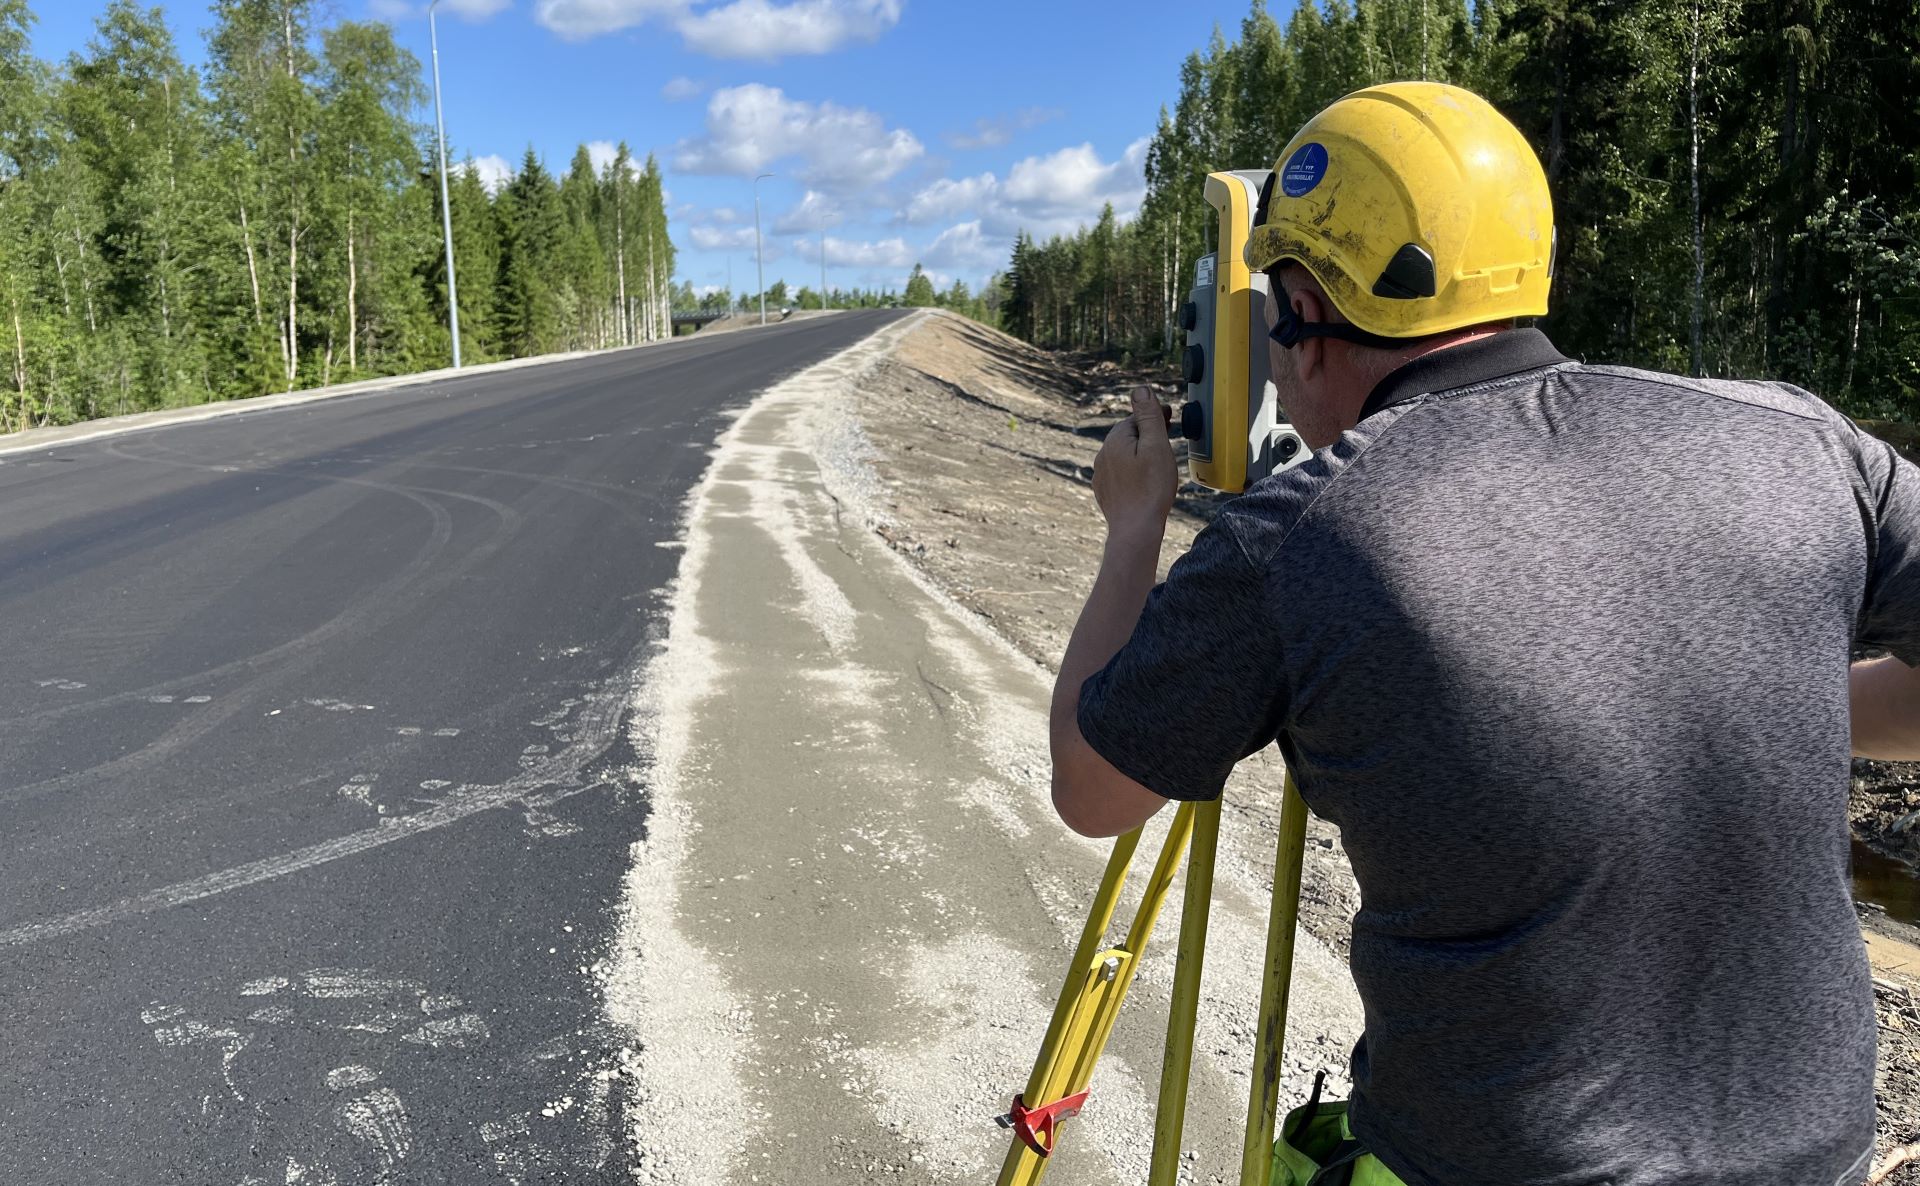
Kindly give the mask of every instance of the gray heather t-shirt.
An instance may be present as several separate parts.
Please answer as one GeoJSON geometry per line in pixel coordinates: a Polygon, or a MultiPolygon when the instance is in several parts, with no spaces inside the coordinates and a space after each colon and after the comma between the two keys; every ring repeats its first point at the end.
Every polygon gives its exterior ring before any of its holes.
{"type": "Polygon", "coordinates": [[[1122,772],[1170,799],[1212,799],[1237,760],[1277,740],[1312,810],[1340,827],[1361,889],[1350,962],[1365,1006],[1365,1033],[1352,1055],[1355,1134],[1412,1186],[1850,1186],[1864,1178],[1874,1130],[1875,1012],[1848,883],[1849,653],[1862,643],[1920,662],[1920,472],[1809,393],[1782,384],[1705,381],[1568,362],[1531,329],[1436,353],[1387,378],[1356,428],[1301,467],[1261,482],[1225,508],[1152,595],[1130,643],[1083,690],[1078,721],[1087,740],[1122,772]]]}

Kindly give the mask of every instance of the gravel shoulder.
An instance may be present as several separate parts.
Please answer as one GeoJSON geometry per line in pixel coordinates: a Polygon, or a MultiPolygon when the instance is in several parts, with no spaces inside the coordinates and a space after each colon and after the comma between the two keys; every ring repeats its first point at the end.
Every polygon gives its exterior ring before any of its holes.
{"type": "MultiPolygon", "coordinates": [[[[943,590],[1037,664],[1054,671],[1097,568],[1102,537],[1090,487],[1091,465],[1105,431],[1126,409],[1126,392],[1135,381],[1158,381],[1165,392],[1172,375],[1118,368],[1040,351],[1005,335],[949,314],[927,318],[862,378],[855,403],[859,425],[872,450],[865,460],[880,484],[867,498],[874,532],[943,590]]],[[[1868,909],[1861,915],[1880,988],[1880,1155],[1920,1138],[1920,933],[1868,909]]],[[[1271,749],[1240,766],[1225,796],[1220,862],[1261,886],[1269,886],[1283,767],[1271,749]]],[[[1920,807],[1920,762],[1889,770],[1864,762],[1855,772],[1853,819],[1863,841],[1886,855],[1920,858],[1920,818],[1898,826],[1920,807]]],[[[1315,818],[1310,824],[1302,919],[1305,930],[1344,960],[1357,890],[1334,827],[1315,818]]],[[[1162,573],[1187,547],[1218,505],[1218,498],[1190,484],[1178,499],[1161,558],[1162,573]]],[[[1889,1176],[1885,1186],[1920,1186],[1920,1163],[1889,1176]]],[[[1341,1052],[1328,1049],[1329,1061],[1341,1065],[1341,1052]]]]}
{"type": "MultiPolygon", "coordinates": [[[[626,883],[606,997],[611,1017],[633,1041],[620,1064],[636,1179],[684,1186],[799,1180],[953,1183],[989,1181],[1010,1140],[992,1121],[1023,1085],[1108,848],[1060,828],[1049,806],[1044,714],[1051,674],[887,545],[883,452],[849,413],[849,392],[890,400],[886,356],[927,317],[899,320],[858,345],[763,392],[723,436],[690,502],[666,636],[635,696],[635,742],[653,811],[626,883]]],[[[1219,861],[1186,1137],[1192,1182],[1232,1181],[1250,1069],[1273,829],[1261,801],[1240,810],[1258,854],[1219,861]]],[[[1145,1180],[1179,910],[1170,905],[1140,966],[1084,1111],[1059,1154],[1056,1181],[1118,1185],[1145,1180]]],[[[1296,949],[1297,1019],[1285,1055],[1287,1095],[1298,1102],[1316,1070],[1341,1071],[1362,1015],[1344,961],[1309,934],[1296,949]]],[[[1133,876],[1123,918],[1146,876],[1133,876]]]]}

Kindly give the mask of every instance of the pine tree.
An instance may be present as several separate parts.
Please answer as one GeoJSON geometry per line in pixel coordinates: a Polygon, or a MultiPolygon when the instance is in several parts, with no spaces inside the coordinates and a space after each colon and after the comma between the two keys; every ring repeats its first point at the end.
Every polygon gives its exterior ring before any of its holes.
{"type": "Polygon", "coordinates": [[[928,307],[935,305],[935,292],[933,284],[921,265],[916,263],[906,285],[904,301],[909,307],[928,307]]]}

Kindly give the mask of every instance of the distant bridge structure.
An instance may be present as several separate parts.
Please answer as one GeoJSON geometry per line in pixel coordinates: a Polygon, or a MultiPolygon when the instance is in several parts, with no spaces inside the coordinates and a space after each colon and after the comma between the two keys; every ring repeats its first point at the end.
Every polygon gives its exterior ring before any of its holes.
{"type": "Polygon", "coordinates": [[[674,310],[671,314],[671,326],[676,331],[685,326],[698,330],[715,321],[731,316],[734,311],[729,309],[689,309],[687,310],[674,310]]]}

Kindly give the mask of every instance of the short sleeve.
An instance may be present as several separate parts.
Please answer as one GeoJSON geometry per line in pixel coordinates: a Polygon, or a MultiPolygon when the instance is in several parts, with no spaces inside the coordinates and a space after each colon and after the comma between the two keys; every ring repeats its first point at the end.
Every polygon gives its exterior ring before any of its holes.
{"type": "Polygon", "coordinates": [[[1869,529],[1870,570],[1856,638],[1857,645],[1888,650],[1910,666],[1920,666],[1920,468],[1898,455],[1890,445],[1862,434],[1857,443],[1869,529]]]}
{"type": "Polygon", "coordinates": [[[1131,638],[1104,669],[1083,684],[1077,714],[1080,731],[1092,748],[1126,776],[1168,799],[1207,800],[1218,798],[1235,763],[1273,742],[1284,719],[1286,697],[1277,630],[1265,572],[1249,561],[1224,516],[1199,534],[1189,552],[1173,565],[1165,582],[1153,589],[1131,638]]]}

